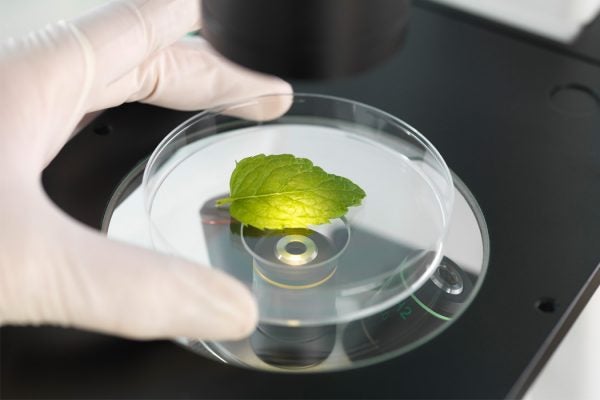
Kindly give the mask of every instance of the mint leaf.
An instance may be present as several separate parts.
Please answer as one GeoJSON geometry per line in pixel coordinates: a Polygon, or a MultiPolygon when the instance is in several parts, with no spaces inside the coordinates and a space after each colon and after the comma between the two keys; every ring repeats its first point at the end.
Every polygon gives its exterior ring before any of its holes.
{"type": "Polygon", "coordinates": [[[230,197],[218,200],[217,206],[230,204],[230,214],[240,222],[261,229],[305,228],[310,225],[317,225],[327,223],[332,219],[344,216],[350,207],[359,205],[366,194],[361,188],[346,178],[327,173],[306,158],[297,158],[290,154],[272,155],[259,155],[246,158],[238,162],[230,178],[230,197]]]}

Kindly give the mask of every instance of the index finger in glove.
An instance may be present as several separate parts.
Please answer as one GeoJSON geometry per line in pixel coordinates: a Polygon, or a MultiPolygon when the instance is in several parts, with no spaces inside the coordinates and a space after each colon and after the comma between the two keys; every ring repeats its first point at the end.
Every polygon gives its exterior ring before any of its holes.
{"type": "Polygon", "coordinates": [[[181,110],[196,110],[233,103],[268,94],[281,94],[281,96],[273,96],[271,100],[257,103],[252,106],[248,104],[237,110],[231,110],[227,113],[252,120],[267,120],[279,117],[288,110],[291,104],[292,88],[288,83],[276,77],[262,74],[241,67],[225,59],[215,52],[205,40],[197,37],[187,37],[158,52],[134,69],[101,91],[91,104],[93,109],[108,108],[127,101],[138,101],[181,110]]]}
{"type": "MultiPolygon", "coordinates": [[[[115,3],[79,19],[72,23],[83,34],[80,39],[83,50],[88,52],[93,60],[95,75],[87,105],[89,111],[115,106],[127,101],[141,101],[167,107],[186,110],[199,109],[270,93],[291,94],[291,86],[280,79],[251,71],[233,64],[214,52],[206,42],[198,38],[190,38],[171,44],[191,29],[199,27],[199,1],[178,0],[164,1],[135,0],[115,3]]],[[[283,96],[279,104],[273,104],[269,108],[257,107],[240,116],[255,119],[269,119],[279,116],[290,107],[290,96],[283,96]]]]}

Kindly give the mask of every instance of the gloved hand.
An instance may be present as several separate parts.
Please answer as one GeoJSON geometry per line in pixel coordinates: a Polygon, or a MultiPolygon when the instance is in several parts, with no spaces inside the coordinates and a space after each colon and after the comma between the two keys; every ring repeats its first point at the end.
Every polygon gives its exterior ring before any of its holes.
{"type": "MultiPolygon", "coordinates": [[[[76,20],[57,24],[18,40],[11,40],[0,45],[0,324],[60,324],[138,338],[158,338],[184,336],[208,339],[236,339],[249,334],[256,323],[257,313],[254,300],[243,285],[215,270],[113,241],[71,219],[49,201],[41,185],[41,172],[69,138],[78,122],[86,113],[130,101],[138,101],[187,110],[196,109],[267,93],[289,93],[290,85],[276,78],[257,74],[231,64],[214,53],[203,40],[189,37],[175,41],[199,25],[199,0],[131,0],[110,3],[76,20]]],[[[288,104],[273,105],[272,117],[284,112],[288,104]]]]}

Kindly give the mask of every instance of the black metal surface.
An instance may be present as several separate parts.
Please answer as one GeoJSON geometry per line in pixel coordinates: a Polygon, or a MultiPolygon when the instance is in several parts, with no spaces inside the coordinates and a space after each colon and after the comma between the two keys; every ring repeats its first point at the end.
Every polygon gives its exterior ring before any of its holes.
{"type": "MultiPolygon", "coordinates": [[[[360,370],[318,375],[284,375],[242,370],[209,361],[167,342],[134,342],[83,332],[53,328],[5,328],[1,330],[0,398],[168,397],[211,398],[497,398],[520,396],[541,367],[600,281],[598,240],[600,232],[600,106],[594,96],[600,88],[600,67],[521,35],[508,35],[504,30],[464,21],[459,14],[417,4],[413,9],[411,31],[404,50],[389,63],[358,78],[311,85],[296,85],[298,90],[334,94],[361,101],[393,113],[419,129],[436,145],[450,166],[472,190],[486,216],[491,239],[491,255],[488,275],[474,303],[450,328],[429,343],[391,361],[360,370]]],[[[66,147],[47,171],[43,181],[51,197],[76,218],[98,228],[106,202],[119,179],[152,149],[164,134],[188,115],[139,105],[130,105],[109,111],[66,147]],[[94,134],[94,126],[105,134],[104,123],[112,127],[105,136],[94,134]]]]}
{"type": "Polygon", "coordinates": [[[390,57],[402,44],[406,32],[409,4],[409,0],[286,0],[203,0],[202,5],[202,34],[215,48],[229,59],[252,69],[288,78],[302,78],[317,79],[344,76],[363,71],[390,57]]]}

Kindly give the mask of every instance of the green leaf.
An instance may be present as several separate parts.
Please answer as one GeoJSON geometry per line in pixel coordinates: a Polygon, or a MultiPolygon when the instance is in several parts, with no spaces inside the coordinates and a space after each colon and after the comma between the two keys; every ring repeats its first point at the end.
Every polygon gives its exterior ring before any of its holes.
{"type": "Polygon", "coordinates": [[[230,204],[230,214],[242,223],[261,229],[305,228],[310,225],[317,225],[327,223],[332,219],[344,216],[350,207],[359,205],[366,194],[361,188],[346,178],[327,173],[306,158],[297,158],[290,154],[268,155],[261,154],[256,156],[246,158],[238,162],[230,178],[230,197],[218,200],[217,206],[230,204]]]}

